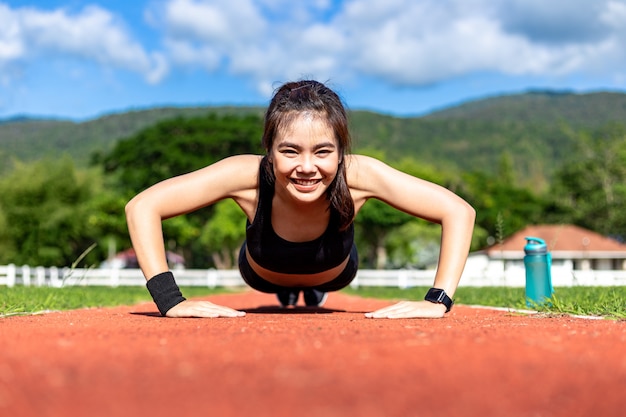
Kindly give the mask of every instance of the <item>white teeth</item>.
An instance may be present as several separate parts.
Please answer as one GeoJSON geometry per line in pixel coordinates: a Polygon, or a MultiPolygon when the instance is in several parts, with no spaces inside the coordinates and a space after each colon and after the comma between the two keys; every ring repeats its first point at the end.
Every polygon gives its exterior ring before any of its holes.
{"type": "Polygon", "coordinates": [[[293,182],[299,185],[308,186],[316,184],[319,180],[308,180],[296,179],[292,179],[293,182]]]}

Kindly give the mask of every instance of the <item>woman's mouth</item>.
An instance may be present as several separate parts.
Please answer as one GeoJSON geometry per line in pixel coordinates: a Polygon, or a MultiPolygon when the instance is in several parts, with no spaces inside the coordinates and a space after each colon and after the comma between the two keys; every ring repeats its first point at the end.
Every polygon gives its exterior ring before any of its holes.
{"type": "Polygon", "coordinates": [[[303,187],[310,187],[315,185],[322,181],[320,180],[322,179],[303,179],[291,178],[290,181],[295,185],[303,187]]]}

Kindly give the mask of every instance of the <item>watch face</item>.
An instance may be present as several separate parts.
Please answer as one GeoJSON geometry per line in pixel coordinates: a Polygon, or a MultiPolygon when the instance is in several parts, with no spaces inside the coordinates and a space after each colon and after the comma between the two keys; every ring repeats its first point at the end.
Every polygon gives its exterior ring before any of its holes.
{"type": "Polygon", "coordinates": [[[435,303],[444,304],[447,308],[446,312],[449,312],[453,304],[452,298],[448,297],[444,290],[436,288],[430,288],[425,297],[425,300],[435,303]]]}
{"type": "Polygon", "coordinates": [[[442,302],[443,301],[443,297],[445,294],[444,290],[440,289],[431,288],[428,292],[427,295],[427,299],[430,301],[442,302]]]}

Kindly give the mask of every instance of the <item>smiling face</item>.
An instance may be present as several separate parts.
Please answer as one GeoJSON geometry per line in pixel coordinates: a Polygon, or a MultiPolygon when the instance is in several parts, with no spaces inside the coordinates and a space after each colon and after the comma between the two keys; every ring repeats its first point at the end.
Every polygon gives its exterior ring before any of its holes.
{"type": "Polygon", "coordinates": [[[328,188],[336,177],[341,156],[337,141],[331,129],[323,116],[310,112],[305,112],[296,117],[286,126],[277,133],[270,153],[275,179],[275,189],[276,193],[302,203],[318,201],[325,198],[328,188]]]}

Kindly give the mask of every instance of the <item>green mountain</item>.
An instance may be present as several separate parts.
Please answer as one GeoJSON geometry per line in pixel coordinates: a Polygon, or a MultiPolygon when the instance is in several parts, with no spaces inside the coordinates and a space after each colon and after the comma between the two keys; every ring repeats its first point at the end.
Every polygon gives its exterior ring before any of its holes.
{"type": "Polygon", "coordinates": [[[262,115],[262,108],[231,107],[210,108],[206,107],[191,107],[189,108],[158,108],[143,110],[137,110],[108,115],[81,123],[61,120],[47,120],[23,118],[11,119],[0,122],[0,172],[15,159],[26,162],[46,157],[59,157],[65,154],[71,156],[78,166],[86,166],[94,153],[104,153],[112,149],[117,141],[131,136],[145,128],[165,119],[198,117],[209,113],[226,114],[242,114],[254,112],[262,115]]]}
{"type": "MultiPolygon", "coordinates": [[[[505,158],[511,163],[518,183],[544,183],[555,169],[572,154],[573,145],[581,131],[592,130],[609,123],[624,123],[626,119],[626,93],[601,93],[577,94],[565,92],[535,91],[523,94],[494,97],[468,102],[419,117],[396,117],[364,111],[352,111],[351,118],[355,152],[365,149],[375,149],[383,152],[391,160],[407,157],[447,170],[496,172],[501,160],[505,158]]],[[[263,113],[264,108],[248,107],[196,107],[192,108],[157,108],[112,114],[80,123],[60,120],[43,120],[22,118],[0,121],[0,172],[10,167],[12,160],[31,161],[47,156],[54,158],[68,153],[80,167],[87,165],[93,154],[107,152],[121,139],[128,137],[161,120],[179,117],[195,117],[212,112],[223,114],[263,113]]]]}
{"type": "Polygon", "coordinates": [[[624,121],[626,114],[626,95],[622,93],[613,93],[605,92],[582,94],[567,92],[537,90],[524,94],[495,97],[471,102],[439,111],[426,116],[425,120],[459,119],[468,120],[479,120],[493,122],[505,122],[548,123],[563,122],[578,127],[597,127],[613,121],[624,121]]]}
{"type": "Polygon", "coordinates": [[[358,147],[383,149],[390,160],[410,156],[444,169],[458,169],[462,171],[481,171],[496,173],[503,158],[511,163],[517,182],[524,185],[534,184],[542,188],[555,170],[566,160],[574,156],[574,146],[582,131],[591,131],[610,123],[626,123],[626,93],[602,93],[580,94],[552,92],[530,92],[525,94],[495,97],[470,102],[438,111],[419,118],[394,118],[371,113],[367,114],[358,112],[353,115],[353,130],[358,147]]]}

